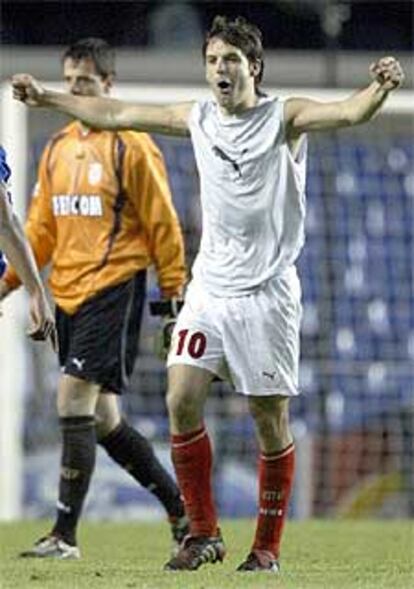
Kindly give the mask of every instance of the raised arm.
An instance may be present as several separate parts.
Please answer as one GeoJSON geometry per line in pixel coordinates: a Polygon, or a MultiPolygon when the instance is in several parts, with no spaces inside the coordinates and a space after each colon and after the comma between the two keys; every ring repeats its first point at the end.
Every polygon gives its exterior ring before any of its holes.
{"type": "Polygon", "coordinates": [[[370,70],[373,80],[366,88],[341,101],[322,103],[314,100],[303,98],[292,98],[286,101],[285,110],[285,116],[288,138],[294,139],[304,132],[321,131],[356,125],[363,123],[373,118],[384,103],[389,93],[397,88],[403,83],[404,73],[398,61],[392,57],[381,58],[377,63],[371,65],[370,70]]]}
{"type": "Polygon", "coordinates": [[[91,127],[114,130],[135,129],[133,130],[172,135],[185,136],[189,134],[188,127],[188,119],[193,103],[191,102],[163,105],[138,104],[105,97],[92,97],[76,96],[46,89],[36,80],[28,74],[18,74],[12,77],[13,97],[30,106],[43,107],[48,108],[62,112],[82,121],[91,127]]]}

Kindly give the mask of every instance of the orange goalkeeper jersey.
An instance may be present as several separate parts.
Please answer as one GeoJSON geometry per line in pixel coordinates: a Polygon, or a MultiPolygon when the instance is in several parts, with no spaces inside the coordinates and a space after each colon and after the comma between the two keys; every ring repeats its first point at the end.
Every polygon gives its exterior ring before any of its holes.
{"type": "MultiPolygon", "coordinates": [[[[51,262],[49,284],[57,305],[69,314],[75,312],[81,304],[105,288],[126,280],[138,271],[154,264],[163,297],[169,297],[181,293],[185,280],[184,246],[178,219],[173,205],[162,155],[150,137],[146,133],[84,130],[79,122],[73,122],[52,138],[43,152],[39,168],[38,181],[34,191],[26,225],[26,233],[40,268],[51,262]]],[[[9,268],[4,277],[8,285],[15,288],[20,283],[13,269],[9,268]]]]}

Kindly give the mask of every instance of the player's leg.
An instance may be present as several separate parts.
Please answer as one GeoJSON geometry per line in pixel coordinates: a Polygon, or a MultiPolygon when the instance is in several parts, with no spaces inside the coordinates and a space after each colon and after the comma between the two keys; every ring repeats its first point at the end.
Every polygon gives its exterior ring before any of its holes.
{"type": "Polygon", "coordinates": [[[146,271],[140,271],[129,281],[109,290],[105,298],[109,309],[105,313],[110,319],[110,340],[106,344],[111,356],[108,369],[107,353],[101,364],[98,382],[102,383],[102,394],[99,400],[99,408],[102,415],[107,421],[105,425],[100,421],[100,443],[112,459],[124,468],[142,485],[151,490],[164,506],[170,517],[171,531],[176,542],[181,541],[188,530],[188,523],[184,515],[184,507],[179,490],[176,484],[159,462],[148,440],[128,424],[125,420],[121,420],[116,400],[106,402],[105,398],[108,393],[110,399],[114,393],[119,396],[128,389],[130,377],[137,357],[140,331],[146,294],[146,271]],[[102,437],[104,427],[106,435],[102,437]]]}
{"type": "Polygon", "coordinates": [[[299,330],[301,311],[299,282],[293,268],[252,295],[227,302],[227,320],[223,326],[225,355],[236,390],[248,396],[250,410],[255,423],[260,452],[259,465],[259,509],[256,532],[251,552],[245,562],[238,569],[243,571],[260,570],[277,571],[280,544],[293,477],[294,463],[294,448],[289,427],[289,397],[298,395],[299,330]]]}
{"type": "Polygon", "coordinates": [[[57,516],[50,534],[38,541],[31,550],[20,553],[24,557],[48,557],[62,559],[70,559],[79,558],[80,554],[76,539],[76,531],[94,467],[96,452],[96,439],[94,413],[99,391],[98,385],[86,381],[69,375],[63,375],[59,383],[57,404],[62,440],[61,462],[57,508],[57,516]]]}
{"type": "Polygon", "coordinates": [[[203,420],[204,407],[210,384],[214,376],[211,372],[194,366],[177,364],[170,367],[168,373],[168,386],[167,403],[170,422],[172,459],[180,488],[184,498],[186,512],[190,521],[190,534],[185,540],[178,554],[165,565],[166,570],[195,570],[204,563],[221,561],[226,553],[218,526],[216,509],[214,501],[212,479],[212,468],[213,460],[211,442],[203,420]]]}
{"type": "Polygon", "coordinates": [[[109,456],[141,485],[152,493],[164,507],[168,515],[174,542],[179,545],[188,531],[188,521],[185,515],[184,504],[178,487],[176,483],[159,461],[149,441],[126,421],[120,414],[118,396],[108,392],[103,392],[99,396],[96,408],[96,426],[98,443],[105,449],[109,456]]]}
{"type": "Polygon", "coordinates": [[[167,403],[170,422],[172,459],[180,489],[183,495],[187,514],[190,520],[190,534],[176,558],[167,563],[165,568],[169,570],[194,570],[204,563],[221,561],[226,553],[217,522],[217,516],[213,493],[212,476],[212,449],[209,434],[204,423],[204,407],[211,383],[215,376],[225,379],[228,375],[223,356],[223,349],[220,331],[216,328],[217,314],[221,307],[220,301],[212,298],[192,282],[187,289],[185,304],[179,315],[172,337],[171,348],[168,359],[168,386],[167,403]]]}
{"type": "Polygon", "coordinates": [[[63,441],[59,487],[58,510],[57,519],[52,532],[71,544],[76,545],[76,531],[82,508],[88,489],[95,463],[96,453],[96,435],[94,414],[99,392],[99,385],[68,375],[63,375],[60,381],[58,391],[58,412],[63,441]]]}
{"type": "MultiPolygon", "coordinates": [[[[56,308],[56,322],[59,340],[59,360],[64,374],[60,382],[58,393],[58,409],[63,436],[62,469],[59,489],[58,518],[53,530],[54,537],[62,536],[68,546],[75,542],[76,527],[95,461],[96,449],[95,410],[100,391],[105,387],[120,394],[125,386],[124,353],[125,348],[124,340],[135,291],[135,280],[133,279],[106,289],[87,301],[72,315],[65,313],[62,309],[56,308]],[[73,502],[73,507],[67,501],[73,502]],[[83,475],[77,474],[82,470],[83,475]]],[[[50,550],[50,554],[39,554],[39,556],[53,556],[59,558],[67,558],[50,550]]],[[[41,542],[37,545],[38,552],[48,550],[48,546],[41,542]]],[[[24,556],[34,556],[25,552],[24,556]]]]}
{"type": "Polygon", "coordinates": [[[293,482],[295,454],[293,440],[289,426],[289,398],[280,396],[249,397],[249,407],[255,423],[260,452],[259,463],[259,510],[254,541],[248,558],[238,569],[242,571],[266,569],[275,572],[279,570],[278,560],[283,529],[288,509],[288,504],[293,482]]]}
{"type": "Polygon", "coordinates": [[[167,402],[170,424],[172,459],[181,491],[183,495],[186,507],[186,511],[190,520],[190,534],[197,536],[215,536],[217,529],[217,519],[214,503],[211,478],[212,464],[212,454],[209,436],[203,420],[203,411],[212,375],[205,370],[191,366],[177,365],[169,368],[168,375],[168,387],[167,402]]]}

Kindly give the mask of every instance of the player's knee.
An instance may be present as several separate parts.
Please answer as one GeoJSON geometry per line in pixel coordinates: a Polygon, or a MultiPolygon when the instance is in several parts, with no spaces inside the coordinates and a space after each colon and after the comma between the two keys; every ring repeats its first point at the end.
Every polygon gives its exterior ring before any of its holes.
{"type": "Polygon", "coordinates": [[[182,388],[170,388],[167,394],[167,398],[166,399],[168,411],[171,419],[183,425],[187,424],[197,418],[200,412],[200,408],[196,398],[194,395],[182,388]]]}
{"type": "Polygon", "coordinates": [[[120,422],[120,419],[116,420],[111,418],[108,419],[105,415],[103,418],[100,414],[95,414],[95,421],[96,435],[98,440],[101,440],[107,436],[116,429],[120,422]]]}
{"type": "Polygon", "coordinates": [[[97,438],[101,439],[105,437],[110,433],[117,428],[121,421],[121,416],[118,404],[117,396],[113,394],[104,392],[99,395],[95,410],[95,421],[97,438]]]}
{"type": "Polygon", "coordinates": [[[274,432],[275,435],[284,437],[289,431],[289,402],[288,398],[278,397],[273,397],[265,398],[261,397],[255,398],[251,397],[249,400],[249,406],[251,414],[254,419],[259,432],[274,432]]]}
{"type": "Polygon", "coordinates": [[[94,415],[99,391],[99,386],[81,379],[76,378],[69,375],[64,375],[61,379],[58,389],[57,405],[58,415],[61,417],[66,417],[84,415],[94,415]]]}

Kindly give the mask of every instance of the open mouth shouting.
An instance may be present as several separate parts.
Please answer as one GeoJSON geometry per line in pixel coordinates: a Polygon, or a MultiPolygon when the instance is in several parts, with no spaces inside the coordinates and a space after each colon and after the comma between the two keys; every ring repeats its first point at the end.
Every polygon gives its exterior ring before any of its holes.
{"type": "Polygon", "coordinates": [[[232,86],[230,82],[227,80],[222,79],[217,82],[217,87],[220,94],[224,96],[228,96],[230,95],[232,90],[232,86]]]}

